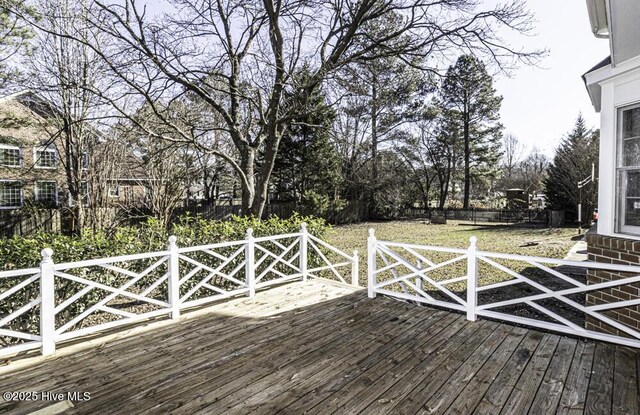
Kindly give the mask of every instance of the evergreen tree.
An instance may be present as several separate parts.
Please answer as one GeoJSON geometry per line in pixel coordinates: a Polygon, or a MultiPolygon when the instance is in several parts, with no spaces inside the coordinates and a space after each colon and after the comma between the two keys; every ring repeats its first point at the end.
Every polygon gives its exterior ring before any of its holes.
{"type": "Polygon", "coordinates": [[[471,181],[478,182],[496,175],[500,154],[503,125],[499,123],[499,113],[502,99],[493,87],[492,77],[488,74],[483,63],[471,55],[464,55],[459,57],[455,65],[449,67],[441,87],[439,102],[443,116],[443,123],[447,126],[446,130],[451,134],[460,137],[459,145],[462,158],[461,162],[464,169],[464,193],[463,208],[469,208],[471,181]],[[452,130],[457,130],[456,134],[452,134],[452,130]]]}
{"type": "Polygon", "coordinates": [[[7,81],[17,74],[16,65],[9,65],[9,61],[17,54],[22,51],[28,50],[30,40],[33,36],[33,32],[17,13],[33,16],[34,12],[32,8],[25,6],[23,0],[0,0],[0,88],[4,87],[7,81]]]}
{"type": "MultiPolygon", "coordinates": [[[[552,164],[548,167],[547,176],[543,181],[544,189],[550,209],[557,210],[567,210],[577,213],[577,207],[579,195],[578,183],[592,174],[592,163],[597,168],[598,159],[599,131],[591,131],[587,128],[585,120],[580,113],[575,123],[573,130],[567,134],[557,149],[552,164]]],[[[588,217],[587,213],[592,211],[595,207],[597,202],[597,187],[594,182],[582,188],[583,219],[588,217]]]]}
{"type": "Polygon", "coordinates": [[[329,129],[335,118],[335,112],[326,102],[325,96],[322,90],[316,90],[311,94],[305,107],[299,110],[299,116],[292,122],[290,127],[281,139],[280,148],[275,162],[272,179],[275,197],[280,201],[301,203],[307,194],[312,193],[320,197],[332,200],[337,197],[340,183],[340,159],[329,138],[329,129]]]}

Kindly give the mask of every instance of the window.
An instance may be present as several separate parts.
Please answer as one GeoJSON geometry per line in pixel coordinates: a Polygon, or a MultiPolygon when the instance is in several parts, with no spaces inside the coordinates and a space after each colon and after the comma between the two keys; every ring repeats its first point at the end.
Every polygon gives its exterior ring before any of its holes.
{"type": "Polygon", "coordinates": [[[84,205],[87,206],[89,202],[89,186],[87,181],[82,181],[81,184],[80,191],[82,196],[82,200],[84,205]]]}
{"type": "Polygon", "coordinates": [[[89,165],[89,155],[86,151],[82,153],[82,169],[88,169],[89,165]]]}
{"type": "Polygon", "coordinates": [[[57,183],[54,181],[40,181],[35,183],[35,201],[39,203],[50,204],[57,205],[58,200],[57,187],[57,183]]]}
{"type": "Polygon", "coordinates": [[[110,196],[108,197],[117,198],[120,196],[120,189],[118,185],[117,184],[115,185],[110,185],[108,190],[108,194],[110,196]]]}
{"type": "MultiPolygon", "coordinates": [[[[81,202],[83,206],[88,206],[89,200],[89,189],[88,182],[86,181],[81,181],[79,190],[82,202],[81,202]]],[[[69,206],[74,206],[76,205],[76,201],[72,198],[72,196],[71,192],[67,192],[68,202],[69,206]]]]}
{"type": "Polygon", "coordinates": [[[0,181],[0,208],[12,208],[21,207],[23,203],[22,183],[19,181],[0,181]]]}
{"type": "Polygon", "coordinates": [[[47,168],[51,169],[56,168],[57,164],[57,154],[56,149],[50,146],[48,147],[36,148],[34,151],[35,168],[47,168]]]}
{"type": "Polygon", "coordinates": [[[21,151],[19,147],[10,145],[0,144],[0,166],[7,167],[20,167],[22,158],[21,155],[21,151]]]}
{"type": "Polygon", "coordinates": [[[640,235],[640,104],[632,107],[626,107],[618,110],[618,132],[616,184],[618,197],[617,206],[618,215],[616,219],[618,232],[623,233],[640,235]]]}

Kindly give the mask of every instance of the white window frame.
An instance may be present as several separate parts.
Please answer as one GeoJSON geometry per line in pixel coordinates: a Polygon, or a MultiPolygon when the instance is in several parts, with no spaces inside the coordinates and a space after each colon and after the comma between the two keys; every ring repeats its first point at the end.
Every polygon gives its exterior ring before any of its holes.
{"type": "MultiPolygon", "coordinates": [[[[43,201],[39,200],[38,184],[45,183],[54,183],[55,189],[55,206],[58,206],[59,202],[59,193],[58,188],[57,181],[53,180],[37,180],[34,184],[34,201],[37,202],[41,202],[43,201]]],[[[49,203],[49,200],[44,201],[49,203]]]]}
{"type": "Polygon", "coordinates": [[[15,209],[20,208],[24,206],[24,191],[23,184],[21,180],[8,180],[2,179],[1,178],[0,183],[7,183],[5,182],[13,183],[19,183],[20,185],[20,205],[14,206],[0,206],[0,210],[15,209]]]}
{"type": "Polygon", "coordinates": [[[108,197],[111,198],[119,198],[120,196],[120,188],[119,184],[116,183],[115,185],[109,185],[108,190],[108,197]],[[115,192],[112,192],[112,188],[113,190],[115,187],[115,192]]]}
{"type": "Polygon", "coordinates": [[[18,150],[19,157],[18,161],[18,165],[9,165],[1,164],[0,167],[13,168],[18,168],[22,167],[23,161],[22,153],[22,149],[19,146],[7,144],[0,144],[0,149],[18,150]]]}
{"type": "Polygon", "coordinates": [[[34,147],[33,151],[34,169],[45,169],[52,170],[57,169],[58,165],[58,153],[56,148],[53,145],[34,147]],[[54,166],[39,166],[38,163],[40,159],[38,156],[38,152],[52,152],[54,155],[54,166]]]}
{"type": "MultiPolygon", "coordinates": [[[[627,235],[640,236],[640,226],[625,225],[627,212],[626,209],[626,192],[627,188],[626,183],[626,179],[628,172],[640,172],[640,166],[624,166],[624,162],[622,130],[623,126],[622,121],[622,115],[624,111],[640,108],[640,101],[633,104],[616,107],[615,112],[616,121],[615,136],[616,149],[615,156],[615,169],[614,176],[616,193],[615,208],[615,216],[614,221],[616,233],[627,235]]],[[[638,138],[636,137],[629,137],[627,139],[638,138]]],[[[640,203],[640,197],[638,197],[638,203],[640,203]]]]}
{"type": "Polygon", "coordinates": [[[84,151],[82,154],[81,166],[82,170],[88,170],[90,161],[89,159],[89,155],[88,151],[84,151]]]}
{"type": "MultiPolygon", "coordinates": [[[[82,203],[83,206],[88,206],[89,204],[89,185],[88,181],[84,180],[83,179],[80,183],[80,191],[82,198],[83,202],[82,203]]],[[[75,206],[75,200],[73,199],[70,191],[67,191],[67,197],[69,206],[75,206]]]]}

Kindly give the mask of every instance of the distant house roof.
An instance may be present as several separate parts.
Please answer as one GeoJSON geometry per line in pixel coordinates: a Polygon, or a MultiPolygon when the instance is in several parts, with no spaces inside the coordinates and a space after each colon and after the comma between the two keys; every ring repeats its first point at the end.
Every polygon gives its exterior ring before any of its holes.
{"type": "Polygon", "coordinates": [[[27,89],[16,92],[0,97],[0,103],[13,100],[21,104],[26,106],[35,113],[43,117],[47,117],[58,112],[59,111],[55,104],[44,98],[32,90],[27,89]]]}

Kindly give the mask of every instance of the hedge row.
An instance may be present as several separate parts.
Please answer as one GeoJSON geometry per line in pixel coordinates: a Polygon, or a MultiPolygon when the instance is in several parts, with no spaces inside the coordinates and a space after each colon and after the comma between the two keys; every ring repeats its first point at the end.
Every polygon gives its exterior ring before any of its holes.
{"type": "Polygon", "coordinates": [[[288,219],[271,218],[266,221],[250,217],[240,217],[234,216],[228,221],[205,220],[199,217],[183,216],[168,231],[158,221],[151,219],[141,225],[120,228],[112,234],[85,232],[80,237],[75,237],[52,233],[41,233],[28,237],[16,237],[0,240],[0,271],[34,267],[38,266],[41,260],[40,251],[46,247],[53,249],[54,253],[53,259],[56,263],[71,262],[82,260],[165,250],[170,235],[176,235],[178,246],[195,246],[244,239],[247,229],[252,228],[256,237],[298,232],[302,223],[306,221],[308,232],[321,238],[330,228],[323,219],[303,217],[296,214],[288,219]]]}

